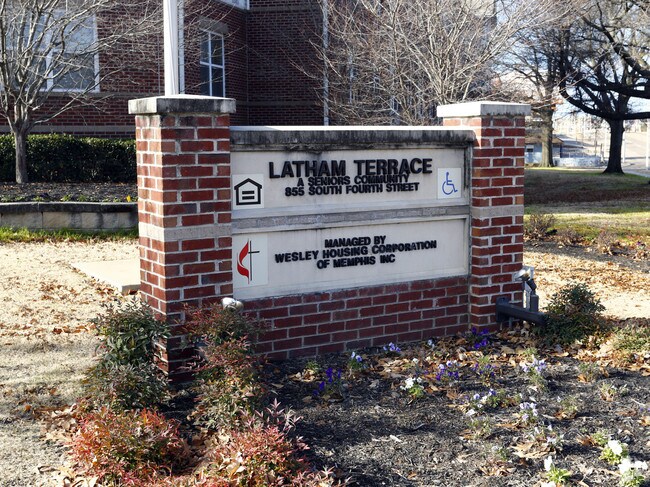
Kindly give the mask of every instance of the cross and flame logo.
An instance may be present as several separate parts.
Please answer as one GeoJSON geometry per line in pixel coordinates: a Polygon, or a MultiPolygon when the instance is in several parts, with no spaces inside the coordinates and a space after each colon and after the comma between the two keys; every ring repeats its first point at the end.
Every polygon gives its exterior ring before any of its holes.
{"type": "Polygon", "coordinates": [[[237,263],[237,272],[242,276],[246,278],[249,284],[250,284],[253,279],[253,255],[260,253],[258,250],[253,250],[252,242],[249,238],[241,249],[238,254],[237,263]]]}
{"type": "Polygon", "coordinates": [[[232,268],[233,284],[236,291],[239,288],[267,285],[269,280],[268,259],[268,237],[264,234],[249,235],[245,235],[233,236],[232,247],[232,268]]]}

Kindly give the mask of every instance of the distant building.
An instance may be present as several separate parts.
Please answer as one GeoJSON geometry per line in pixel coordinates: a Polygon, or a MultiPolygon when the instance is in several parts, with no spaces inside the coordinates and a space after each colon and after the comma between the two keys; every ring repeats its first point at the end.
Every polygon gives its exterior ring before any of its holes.
{"type": "MultiPolygon", "coordinates": [[[[542,146],[541,135],[537,132],[527,129],[527,132],[525,140],[526,145],[525,148],[525,164],[531,164],[540,163],[542,158],[542,146]]],[[[563,141],[554,135],[553,140],[553,158],[559,158],[562,154],[563,141]]]]}

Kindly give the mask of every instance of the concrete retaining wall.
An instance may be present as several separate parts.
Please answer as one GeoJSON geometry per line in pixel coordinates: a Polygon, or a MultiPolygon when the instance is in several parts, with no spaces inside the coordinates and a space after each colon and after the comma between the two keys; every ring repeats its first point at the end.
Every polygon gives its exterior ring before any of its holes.
{"type": "Polygon", "coordinates": [[[580,157],[554,157],[553,162],[556,167],[576,167],[580,168],[601,167],[605,166],[606,164],[601,157],[597,156],[582,156],[580,157]]]}
{"type": "Polygon", "coordinates": [[[116,230],[133,228],[138,225],[137,203],[63,202],[19,202],[15,203],[0,203],[0,227],[26,228],[33,230],[46,230],[73,229],[94,231],[101,230],[116,230]]]}

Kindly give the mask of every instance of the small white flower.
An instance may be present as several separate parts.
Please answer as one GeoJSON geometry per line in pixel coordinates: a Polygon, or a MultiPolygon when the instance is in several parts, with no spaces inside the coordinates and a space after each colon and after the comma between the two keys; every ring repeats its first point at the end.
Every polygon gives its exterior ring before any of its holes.
{"type": "Polygon", "coordinates": [[[416,358],[413,358],[412,361],[414,364],[418,364],[419,362],[420,361],[416,358]]]}
{"type": "Polygon", "coordinates": [[[552,456],[549,455],[544,461],[544,468],[547,472],[550,471],[553,465],[553,460],[552,456]]]}
{"type": "Polygon", "coordinates": [[[470,409],[466,412],[466,416],[470,416],[469,417],[476,415],[476,411],[474,409],[470,409]]]}
{"type": "Polygon", "coordinates": [[[620,464],[619,465],[619,470],[621,474],[624,474],[631,470],[633,467],[632,463],[629,457],[626,457],[622,459],[620,464]]]}
{"type": "Polygon", "coordinates": [[[635,461],[634,464],[634,468],[638,470],[647,470],[648,468],[648,466],[646,462],[642,461],[635,461]]]}
{"type": "Polygon", "coordinates": [[[406,389],[410,389],[413,387],[414,383],[414,379],[412,378],[407,378],[405,381],[405,387],[406,389]]]}
{"type": "Polygon", "coordinates": [[[623,446],[621,442],[617,440],[609,440],[607,444],[607,447],[611,450],[613,454],[617,455],[621,455],[623,452],[623,446]]]}
{"type": "Polygon", "coordinates": [[[429,339],[427,342],[427,344],[429,347],[433,347],[434,345],[434,343],[432,339],[429,339]]]}

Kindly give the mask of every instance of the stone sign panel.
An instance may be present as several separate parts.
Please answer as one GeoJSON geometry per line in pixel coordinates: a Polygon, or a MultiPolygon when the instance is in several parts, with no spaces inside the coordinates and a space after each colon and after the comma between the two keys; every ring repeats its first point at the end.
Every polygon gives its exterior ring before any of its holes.
{"type": "Polygon", "coordinates": [[[466,274],[468,270],[468,237],[467,218],[449,218],[435,220],[324,228],[242,234],[233,236],[232,252],[234,295],[238,300],[341,288],[466,274]]]}
{"type": "Polygon", "coordinates": [[[316,154],[300,151],[234,151],[231,156],[233,203],[233,218],[246,217],[254,210],[265,210],[259,215],[283,214],[287,212],[318,213],[325,211],[354,211],[389,205],[419,205],[436,206],[468,203],[465,173],[465,148],[405,148],[398,149],[334,150],[316,154]]]}

